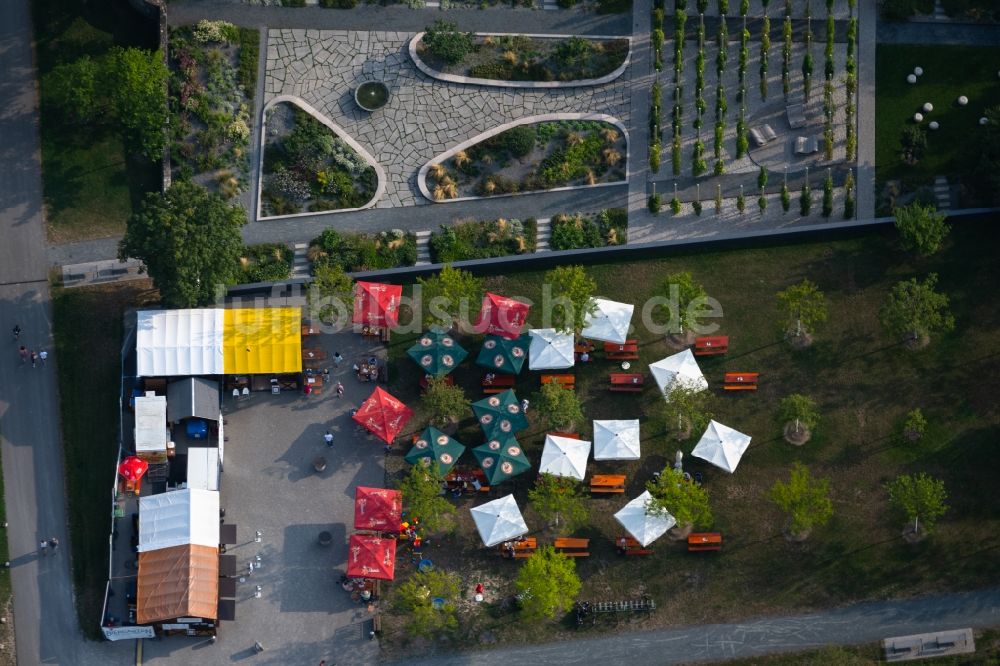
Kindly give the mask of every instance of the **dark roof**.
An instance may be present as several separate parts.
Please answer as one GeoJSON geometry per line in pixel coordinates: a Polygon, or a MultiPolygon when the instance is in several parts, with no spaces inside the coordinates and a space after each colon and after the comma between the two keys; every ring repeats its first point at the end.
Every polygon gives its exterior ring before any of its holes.
{"type": "Polygon", "coordinates": [[[183,419],[193,417],[206,419],[214,421],[218,420],[220,411],[219,385],[217,381],[194,377],[190,377],[169,383],[167,393],[167,416],[169,421],[177,422],[183,419]]]}

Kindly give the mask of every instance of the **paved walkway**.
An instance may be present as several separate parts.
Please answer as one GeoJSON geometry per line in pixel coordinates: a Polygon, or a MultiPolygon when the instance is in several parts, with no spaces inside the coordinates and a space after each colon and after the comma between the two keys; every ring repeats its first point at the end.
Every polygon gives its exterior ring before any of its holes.
{"type": "Polygon", "coordinates": [[[969,627],[982,628],[1000,625],[1000,588],[963,594],[944,595],[905,600],[871,602],[819,613],[762,619],[736,623],[685,627],[646,632],[627,633],[531,646],[523,646],[454,655],[442,654],[404,661],[409,666],[484,666],[506,663],[536,663],[548,666],[585,663],[671,664],[753,657],[769,653],[807,650],[829,645],[851,645],[872,642],[886,637],[969,627]]]}
{"type": "Polygon", "coordinates": [[[27,0],[9,0],[0,4],[0,93],[5,101],[0,117],[0,239],[0,322],[5,350],[0,355],[0,421],[8,541],[11,566],[17,658],[18,664],[121,665],[131,653],[131,645],[101,645],[85,641],[78,627],[72,594],[58,406],[57,357],[51,356],[46,368],[21,365],[9,332],[16,322],[23,330],[20,342],[34,349],[51,349],[51,313],[43,230],[39,140],[36,120],[37,98],[32,57],[32,35],[27,0]],[[39,540],[56,536],[64,546],[43,558],[37,553],[39,540]]]}
{"type": "MultiPolygon", "coordinates": [[[[880,21],[878,25],[877,38],[879,43],[894,44],[943,44],[973,46],[1000,46],[1000,24],[977,24],[954,22],[943,23],[923,22],[892,22],[880,21]]],[[[864,21],[863,12],[867,3],[861,2],[860,5],[862,13],[862,24],[864,21]]]]}
{"type": "Polygon", "coordinates": [[[859,23],[857,51],[858,75],[857,110],[857,214],[860,219],[874,218],[876,201],[875,164],[876,58],[876,35],[878,16],[878,10],[875,2],[861,2],[858,9],[859,15],[859,23]]]}

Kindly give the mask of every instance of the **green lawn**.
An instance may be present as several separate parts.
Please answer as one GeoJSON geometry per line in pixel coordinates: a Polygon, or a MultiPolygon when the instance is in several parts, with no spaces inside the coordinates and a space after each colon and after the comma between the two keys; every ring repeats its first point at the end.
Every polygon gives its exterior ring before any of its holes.
{"type": "Polygon", "coordinates": [[[901,179],[910,187],[932,182],[935,176],[960,177],[973,167],[978,159],[977,138],[979,131],[978,121],[986,108],[1000,104],[1000,79],[996,76],[1000,66],[1000,55],[995,48],[925,45],[879,45],[877,49],[876,142],[876,173],[878,180],[901,179]],[[927,130],[928,145],[924,157],[916,165],[905,165],[900,158],[900,134],[926,101],[933,103],[934,111],[925,115],[923,126],[927,130]],[[905,77],[919,65],[925,71],[916,84],[908,84],[905,77]],[[960,107],[956,101],[961,94],[969,98],[968,106],[960,107]],[[927,129],[927,124],[935,119],[941,126],[935,131],[927,129]]]}
{"type": "Polygon", "coordinates": [[[47,235],[51,242],[68,242],[123,233],[126,219],[144,192],[159,188],[157,166],[142,160],[127,160],[125,148],[115,128],[97,124],[87,125],[68,124],[46,104],[47,91],[45,74],[61,63],[71,62],[83,55],[100,56],[114,45],[156,47],[148,39],[156,37],[149,24],[139,22],[124,1],[85,4],[82,0],[36,0],[32,4],[41,100],[40,121],[42,142],[43,186],[47,215],[47,235]]]}
{"type": "MultiPolygon", "coordinates": [[[[995,234],[990,224],[958,225],[941,255],[917,261],[901,253],[893,233],[879,230],[857,238],[727,252],[694,252],[668,259],[588,267],[603,296],[632,303],[645,303],[668,272],[689,270],[725,308],[720,332],[730,336],[729,354],[700,362],[711,385],[717,388],[723,371],[761,372],[760,391],[730,395],[717,390],[714,410],[717,420],[754,436],[736,474],[728,475],[686,455],[687,470],[702,470],[715,517],[714,529],[724,533],[725,549],[717,556],[695,557],[665,538],[655,542],[653,557],[622,559],[615,555],[612,539],[622,531],[611,515],[625,503],[624,498],[589,500],[592,524],[579,535],[592,537],[590,558],[578,560],[585,600],[615,600],[650,594],[659,610],[647,619],[632,619],[635,627],[726,621],[754,615],[826,607],[859,600],[993,585],[1000,575],[1000,497],[993,490],[993,471],[999,463],[1000,410],[994,398],[1000,373],[1000,314],[990,296],[1000,288],[1000,274],[994,261],[995,234]],[[932,271],[940,273],[939,288],[950,295],[958,328],[919,352],[910,352],[882,332],[876,313],[892,283],[932,271]],[[836,517],[802,544],[792,545],[781,536],[786,520],[765,498],[775,479],[786,479],[792,461],[806,462],[815,475],[830,477],[836,517]],[[900,473],[918,470],[942,477],[948,486],[951,508],[932,538],[908,547],[900,537],[904,522],[890,514],[883,484],[900,473]],[[810,349],[794,353],[782,339],[774,293],[806,276],[820,285],[829,299],[829,318],[810,349]],[[783,442],[776,414],[779,400],[798,391],[818,402],[823,418],[811,442],[799,449],[783,442]],[[905,412],[920,406],[933,426],[919,445],[902,445],[894,435],[905,412]]],[[[689,454],[697,437],[681,444],[664,436],[660,397],[653,386],[641,395],[607,393],[607,374],[615,368],[598,354],[596,362],[576,369],[577,387],[587,419],[640,417],[643,421],[643,454],[641,462],[590,463],[589,473],[626,473],[628,498],[637,496],[652,473],[664,467],[678,448],[689,454]]],[[[425,555],[441,566],[460,571],[471,586],[482,575],[496,595],[511,595],[516,563],[502,562],[482,548],[462,501],[457,534],[425,547],[425,555]]],[[[503,640],[542,640],[573,635],[566,627],[518,623],[497,603],[463,612],[460,644],[472,646],[486,630],[503,640]]],[[[413,338],[394,337],[390,352],[396,361],[391,390],[418,408],[411,429],[424,426],[415,387],[420,373],[404,353],[413,338]]],[[[488,289],[540,301],[542,272],[527,272],[488,278],[488,289]]],[[[640,327],[636,332],[642,357],[638,369],[671,353],[663,339],[640,327]]],[[[537,426],[518,436],[532,462],[538,462],[544,430],[537,426]]],[[[534,477],[529,472],[498,489],[502,495],[512,491],[523,508],[534,477]]],[[[479,369],[465,365],[454,374],[470,396],[478,397],[479,369]]],[[[517,395],[528,396],[538,390],[538,374],[525,372],[518,378],[517,395]]],[[[483,441],[471,418],[461,424],[459,439],[472,447],[483,441]]],[[[544,542],[556,535],[527,508],[527,523],[544,542]]],[[[404,468],[400,456],[388,457],[390,476],[404,468]]],[[[479,348],[478,338],[461,341],[474,354],[479,348]]],[[[580,430],[590,436],[589,420],[580,430]]]]}
{"type": "Polygon", "coordinates": [[[114,464],[118,450],[118,436],[122,330],[122,314],[126,308],[141,305],[155,295],[145,282],[130,282],[119,285],[53,290],[55,352],[59,359],[60,408],[67,483],[67,496],[77,608],[82,628],[93,635],[99,622],[108,567],[108,531],[110,527],[111,491],[115,478],[114,464]]]}

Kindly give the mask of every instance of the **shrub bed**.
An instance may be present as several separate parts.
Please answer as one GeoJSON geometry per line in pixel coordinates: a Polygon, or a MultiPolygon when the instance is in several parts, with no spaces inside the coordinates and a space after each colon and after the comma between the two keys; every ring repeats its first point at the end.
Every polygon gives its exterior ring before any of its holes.
{"type": "Polygon", "coordinates": [[[627,210],[617,208],[603,210],[595,219],[579,214],[558,214],[551,219],[551,234],[549,244],[552,250],[563,250],[621,245],[627,242],[627,210]]]}
{"type": "Polygon", "coordinates": [[[285,215],[306,211],[322,211],[361,207],[371,201],[377,186],[377,176],[373,167],[334,132],[306,112],[291,104],[277,104],[269,113],[265,122],[267,137],[264,153],[262,188],[262,202],[265,215],[285,215]]]}
{"type": "Polygon", "coordinates": [[[601,40],[574,36],[560,39],[530,37],[521,35],[505,36],[483,36],[455,32],[453,25],[439,22],[427,30],[431,36],[430,45],[426,34],[417,47],[420,57],[430,66],[444,73],[492,80],[546,82],[551,81],[577,81],[602,77],[612,72],[623,64],[629,50],[628,39],[601,40]],[[450,32],[439,28],[442,24],[451,27],[450,32]]]}
{"type": "Polygon", "coordinates": [[[567,186],[580,186],[621,181],[625,178],[626,141],[616,126],[606,122],[574,120],[549,122],[518,126],[484,140],[431,167],[427,184],[435,201],[471,196],[488,196],[543,190],[567,186]]]}
{"type": "Polygon", "coordinates": [[[376,234],[346,233],[331,229],[327,229],[319,236],[311,241],[308,251],[308,257],[314,266],[335,265],[347,272],[393,268],[399,266],[411,266],[416,263],[417,251],[416,236],[412,233],[397,229],[380,232],[376,234]]]}
{"type": "Polygon", "coordinates": [[[239,282],[243,284],[261,282],[277,282],[290,278],[294,253],[287,245],[279,243],[271,243],[247,246],[240,260],[241,266],[241,274],[239,282]]]}
{"type": "Polygon", "coordinates": [[[535,251],[537,234],[537,224],[534,218],[523,220],[501,218],[496,220],[463,222],[453,225],[441,225],[440,230],[433,232],[429,241],[429,251],[433,263],[447,263],[456,261],[497,257],[529,253],[535,251]]]}
{"type": "Polygon", "coordinates": [[[171,157],[174,177],[192,179],[229,199],[246,190],[249,184],[249,148],[258,59],[258,30],[237,27],[222,21],[202,21],[195,25],[172,29],[170,40],[170,65],[169,100],[171,116],[171,157]]]}

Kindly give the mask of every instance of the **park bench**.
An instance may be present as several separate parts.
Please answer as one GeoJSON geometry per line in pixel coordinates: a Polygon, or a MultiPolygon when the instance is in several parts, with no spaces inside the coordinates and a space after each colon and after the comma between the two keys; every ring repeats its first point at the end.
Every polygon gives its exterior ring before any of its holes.
{"type": "Polygon", "coordinates": [[[729,340],[728,336],[706,336],[695,338],[694,356],[703,356],[722,355],[727,353],[729,340]]]}
{"type": "Polygon", "coordinates": [[[639,359],[637,340],[631,339],[622,344],[604,342],[604,349],[606,357],[610,360],[632,360],[639,359]]]}
{"type": "MultiPolygon", "coordinates": [[[[527,558],[534,554],[537,548],[537,542],[535,537],[528,537],[521,541],[512,541],[514,551],[513,558],[527,558]]],[[[500,544],[499,548],[501,555],[505,557],[507,556],[504,549],[504,544],[500,544]]]]}
{"type": "Polygon", "coordinates": [[[609,390],[613,392],[641,392],[644,387],[644,376],[640,373],[611,373],[609,378],[610,382],[609,390]]]}
{"type": "Polygon", "coordinates": [[[623,538],[625,542],[625,555],[650,555],[654,552],[650,549],[643,547],[637,540],[630,536],[620,536],[618,542],[620,544],[623,538]]]}
{"type": "Polygon", "coordinates": [[[327,359],[326,352],[320,348],[302,348],[302,359],[305,361],[323,361],[327,359]]]}
{"type": "Polygon", "coordinates": [[[575,376],[571,374],[550,374],[541,376],[541,384],[556,383],[561,385],[563,389],[574,390],[575,388],[575,376]]]}
{"type": "Polygon", "coordinates": [[[606,475],[595,475],[591,478],[590,489],[592,493],[612,493],[621,494],[625,492],[626,475],[614,475],[608,474],[606,475]]]}
{"type": "Polygon", "coordinates": [[[728,372],[724,374],[724,390],[728,391],[741,390],[757,390],[758,386],[759,373],[750,373],[728,372]]]}
{"type": "Polygon", "coordinates": [[[722,537],[721,533],[693,533],[688,536],[688,552],[705,551],[721,551],[722,537]]]}
{"type": "Polygon", "coordinates": [[[554,542],[554,546],[556,550],[569,557],[586,557],[590,555],[588,551],[589,545],[589,539],[583,538],[557,537],[554,542]]]}
{"type": "Polygon", "coordinates": [[[515,377],[512,375],[504,375],[496,374],[491,381],[487,381],[486,375],[483,376],[482,383],[483,392],[487,394],[497,394],[513,388],[515,384],[515,377]]]}

